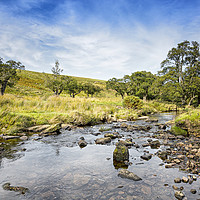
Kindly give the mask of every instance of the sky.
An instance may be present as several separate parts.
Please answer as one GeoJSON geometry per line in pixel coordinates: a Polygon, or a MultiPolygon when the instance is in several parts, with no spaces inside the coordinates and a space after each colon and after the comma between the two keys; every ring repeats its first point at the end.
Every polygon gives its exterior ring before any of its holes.
{"type": "Polygon", "coordinates": [[[155,74],[161,69],[160,64],[167,56],[168,51],[179,43],[186,40],[200,42],[200,0],[95,0],[0,0],[0,56],[6,61],[11,59],[16,61],[20,61],[25,66],[27,70],[51,73],[51,68],[55,65],[55,61],[58,60],[65,76],[66,75],[107,80],[114,77],[119,78],[137,71],[149,71],[155,74]]]}

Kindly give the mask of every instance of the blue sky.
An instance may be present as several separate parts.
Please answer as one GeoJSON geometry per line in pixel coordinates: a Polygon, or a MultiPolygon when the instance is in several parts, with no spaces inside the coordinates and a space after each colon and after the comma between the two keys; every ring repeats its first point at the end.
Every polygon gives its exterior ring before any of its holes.
{"type": "Polygon", "coordinates": [[[160,68],[160,64],[166,57],[169,50],[180,42],[187,40],[200,42],[200,0],[102,0],[0,0],[0,56],[6,60],[11,59],[22,62],[28,70],[43,72],[50,72],[55,63],[55,60],[59,60],[60,66],[63,70],[63,74],[107,80],[113,77],[119,78],[131,73],[144,70],[156,73],[160,68]]]}

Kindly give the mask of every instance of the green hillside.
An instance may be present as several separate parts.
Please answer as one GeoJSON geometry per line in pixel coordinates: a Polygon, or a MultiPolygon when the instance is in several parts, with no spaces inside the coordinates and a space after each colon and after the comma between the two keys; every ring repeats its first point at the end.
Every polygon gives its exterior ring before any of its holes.
{"type": "MultiPolygon", "coordinates": [[[[30,71],[25,70],[22,70],[18,71],[19,80],[15,86],[11,88],[7,87],[5,92],[11,94],[26,96],[27,95],[29,96],[52,95],[52,91],[48,88],[47,88],[45,82],[46,84],[47,75],[50,76],[52,76],[52,74],[43,73],[30,71]]],[[[79,82],[86,83],[84,82],[89,82],[94,84],[97,85],[103,89],[102,93],[101,91],[101,96],[106,96],[110,94],[105,89],[106,85],[106,81],[88,78],[78,77],[72,77],[75,79],[79,82]]],[[[84,96],[84,94],[82,93],[78,96],[84,96]]],[[[62,95],[66,95],[64,91],[62,95]]]]}

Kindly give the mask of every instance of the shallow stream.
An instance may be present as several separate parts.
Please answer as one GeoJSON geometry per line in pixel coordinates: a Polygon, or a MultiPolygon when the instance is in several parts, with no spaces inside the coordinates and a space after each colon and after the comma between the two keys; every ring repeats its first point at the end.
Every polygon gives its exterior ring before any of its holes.
{"type": "MultiPolygon", "coordinates": [[[[181,178],[188,175],[176,168],[166,169],[162,160],[155,155],[147,162],[139,157],[144,154],[144,151],[148,151],[153,154],[159,150],[148,147],[142,147],[142,144],[146,143],[153,133],[158,131],[158,127],[150,123],[142,120],[131,122],[126,123],[142,125],[152,125],[153,128],[146,132],[142,131],[126,132],[122,129],[118,128],[113,128],[117,123],[98,125],[91,127],[79,128],[69,131],[63,130],[62,134],[55,136],[50,136],[39,139],[37,135],[34,135],[26,141],[18,144],[12,147],[13,151],[11,156],[2,157],[0,165],[0,185],[8,182],[15,186],[24,186],[30,190],[24,195],[17,192],[5,190],[0,186],[0,200],[5,200],[28,199],[34,200],[71,199],[88,199],[108,199],[113,200],[118,199],[155,200],[153,199],[166,200],[175,199],[172,185],[176,185],[173,180],[178,177],[181,178]],[[95,145],[95,139],[103,137],[106,132],[99,132],[99,128],[111,128],[110,132],[116,131],[123,135],[123,139],[132,138],[135,143],[139,144],[140,148],[132,147],[129,150],[129,160],[132,164],[128,166],[128,170],[138,175],[142,180],[136,182],[132,180],[121,178],[117,175],[120,169],[116,169],[113,163],[113,152],[115,148],[115,144],[119,139],[112,140],[111,144],[103,145],[95,145]],[[79,138],[83,136],[88,143],[86,147],[81,149],[78,145],[79,138]],[[95,136],[98,132],[101,135],[95,136]]],[[[183,186],[185,194],[188,200],[195,200],[200,198],[199,191],[199,177],[192,185],[184,183],[176,186],[183,186]],[[198,193],[194,194],[189,193],[191,188],[196,189],[198,193]]],[[[159,119],[158,123],[164,123],[173,119],[174,115],[170,113],[154,115],[153,117],[159,119]]],[[[167,148],[162,145],[159,149],[167,148]]]]}

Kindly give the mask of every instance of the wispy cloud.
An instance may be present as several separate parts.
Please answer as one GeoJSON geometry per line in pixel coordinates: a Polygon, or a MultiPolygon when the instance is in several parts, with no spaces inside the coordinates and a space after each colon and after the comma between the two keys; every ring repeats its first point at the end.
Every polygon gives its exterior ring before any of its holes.
{"type": "MultiPolygon", "coordinates": [[[[16,11],[9,12],[6,4],[2,5],[0,12],[0,22],[1,26],[0,33],[0,56],[6,59],[12,59],[21,61],[28,70],[50,72],[57,58],[60,62],[60,66],[64,69],[64,74],[102,79],[106,80],[113,77],[122,77],[135,71],[145,70],[155,73],[160,69],[160,63],[166,56],[168,51],[179,42],[187,39],[200,41],[199,17],[196,13],[196,18],[191,22],[187,22],[188,29],[184,25],[178,21],[170,21],[164,18],[161,13],[157,11],[155,16],[153,16],[153,10],[157,10],[155,6],[150,9],[144,18],[140,20],[141,13],[139,12],[144,5],[139,5],[139,1],[135,1],[135,4],[125,1],[121,1],[117,4],[112,1],[105,1],[101,4],[97,1],[85,8],[87,5],[83,3],[85,1],[71,1],[59,0],[55,7],[50,9],[51,12],[57,15],[48,20],[44,20],[41,16],[37,17],[38,9],[43,9],[45,3],[51,4],[53,2],[45,0],[32,1],[18,0],[16,6],[11,7],[16,11]],[[111,19],[105,20],[110,15],[108,10],[102,12],[101,8],[105,9],[109,4],[113,3],[111,19]],[[130,7],[141,6],[134,13],[130,12],[130,7]],[[23,16],[24,11],[37,12],[33,15],[29,14],[23,16]],[[147,17],[152,15],[152,20],[147,21],[147,17]],[[17,10],[18,16],[13,15],[17,10]],[[23,12],[20,15],[20,8],[23,12]],[[120,2],[124,5],[120,7],[120,2]],[[158,16],[163,19],[160,21],[158,16]]],[[[175,15],[180,17],[179,12],[175,15]]],[[[165,9],[161,6],[161,10],[165,9]]]]}

